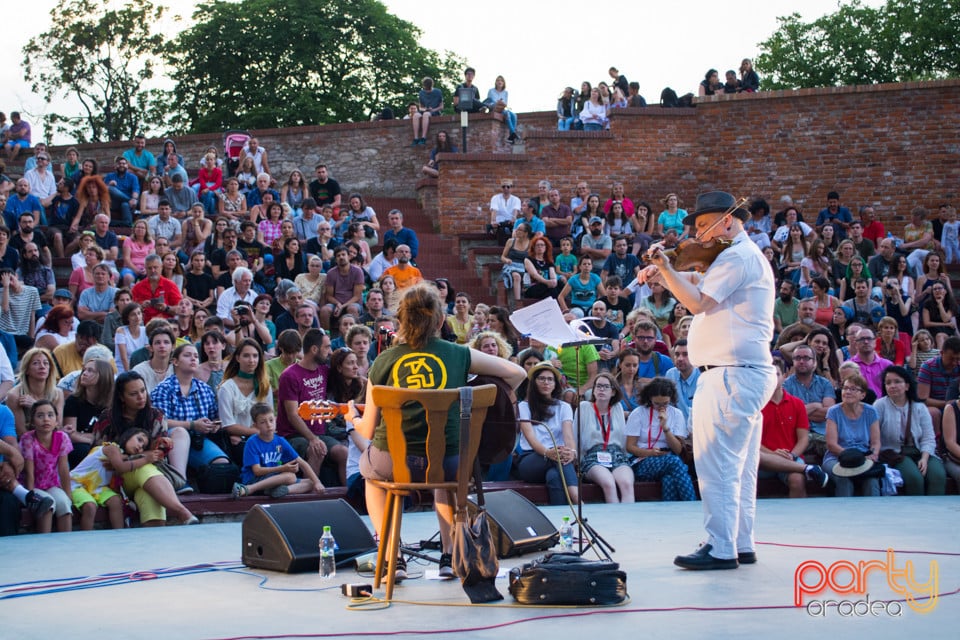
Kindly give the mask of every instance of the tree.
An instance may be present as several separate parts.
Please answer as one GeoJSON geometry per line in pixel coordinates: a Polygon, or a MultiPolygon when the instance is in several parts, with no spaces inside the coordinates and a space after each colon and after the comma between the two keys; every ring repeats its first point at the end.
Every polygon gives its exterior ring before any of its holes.
{"type": "Polygon", "coordinates": [[[854,0],[837,11],[808,23],[802,22],[798,13],[778,18],[779,28],[770,38],[760,44],[761,52],[755,62],[761,77],[761,87],[767,90],[909,81],[960,76],[960,46],[955,36],[960,28],[960,2],[956,0],[889,0],[880,8],[864,7],[859,0],[854,0]]]}
{"type": "Polygon", "coordinates": [[[153,77],[157,56],[163,56],[167,43],[161,34],[152,31],[165,9],[146,0],[117,9],[110,8],[110,0],[62,0],[51,12],[52,23],[49,30],[31,39],[23,50],[25,58],[24,76],[34,91],[49,101],[57,94],[78,99],[84,114],[79,116],[52,114],[48,117],[56,129],[82,142],[94,142],[130,139],[143,128],[163,120],[158,109],[162,92],[147,85],[153,77]]]}
{"type": "Polygon", "coordinates": [[[244,0],[237,2],[209,0],[194,12],[195,26],[179,35],[169,57],[177,81],[171,110],[176,113],[176,124],[181,131],[207,132],[231,128],[267,128],[366,120],[386,104],[397,108],[416,98],[422,76],[433,76],[448,97],[451,86],[443,87],[443,79],[457,77],[462,64],[452,53],[442,55],[418,45],[419,28],[388,13],[385,6],[376,0],[244,0]]]}

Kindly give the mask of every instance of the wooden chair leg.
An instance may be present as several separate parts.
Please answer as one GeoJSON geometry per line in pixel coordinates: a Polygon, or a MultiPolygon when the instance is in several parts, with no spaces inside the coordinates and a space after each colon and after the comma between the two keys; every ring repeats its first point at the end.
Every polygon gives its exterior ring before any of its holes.
{"type": "Polygon", "coordinates": [[[391,517],[390,544],[389,570],[387,578],[386,595],[386,600],[390,601],[392,597],[398,557],[400,552],[401,533],[401,529],[403,509],[403,500],[401,496],[393,496],[393,513],[391,517]]]}
{"type": "Polygon", "coordinates": [[[374,588],[378,589],[382,582],[384,564],[389,560],[388,552],[389,538],[388,534],[392,515],[392,502],[395,496],[390,492],[386,492],[386,498],[383,513],[383,519],[379,533],[380,537],[378,547],[378,552],[374,580],[374,588]]]}

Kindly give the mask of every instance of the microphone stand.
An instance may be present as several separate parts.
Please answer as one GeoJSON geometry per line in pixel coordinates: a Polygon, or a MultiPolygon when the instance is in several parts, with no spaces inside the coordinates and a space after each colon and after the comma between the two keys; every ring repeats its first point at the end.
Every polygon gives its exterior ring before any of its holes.
{"type": "MultiPolygon", "coordinates": [[[[578,483],[576,516],[578,527],[579,548],[578,555],[582,557],[591,547],[595,547],[606,560],[612,561],[611,555],[615,550],[588,522],[583,516],[582,467],[578,462],[577,467],[577,477],[578,483]],[[584,531],[588,537],[588,543],[584,545],[584,531]]],[[[589,345],[600,345],[611,344],[611,339],[594,337],[587,339],[561,344],[560,348],[575,348],[577,383],[581,378],[581,347],[589,345]]],[[[577,456],[581,454],[582,432],[582,420],[580,385],[575,384],[577,415],[577,456]]]]}

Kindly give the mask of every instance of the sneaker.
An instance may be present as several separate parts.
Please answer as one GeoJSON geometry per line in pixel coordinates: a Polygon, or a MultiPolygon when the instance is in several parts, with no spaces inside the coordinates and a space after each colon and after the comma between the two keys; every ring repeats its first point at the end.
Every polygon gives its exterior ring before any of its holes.
{"type": "Polygon", "coordinates": [[[177,490],[176,493],[178,495],[186,495],[193,494],[195,491],[193,487],[189,484],[184,484],[184,486],[177,490]]]}
{"type": "Polygon", "coordinates": [[[829,479],[828,474],[818,465],[808,465],[805,470],[805,474],[807,478],[817,484],[821,489],[827,486],[829,479]]]}
{"type": "Polygon", "coordinates": [[[426,138],[425,138],[422,137],[418,139],[418,145],[420,145],[422,146],[426,145],[426,138]]]}
{"type": "Polygon", "coordinates": [[[27,493],[25,504],[28,509],[36,516],[43,515],[54,509],[54,500],[49,496],[41,496],[32,490],[27,493]]]}
{"type": "Polygon", "coordinates": [[[413,147],[418,146],[419,144],[419,138],[414,138],[410,146],[413,147]]]}
{"type": "Polygon", "coordinates": [[[516,141],[517,137],[516,133],[511,132],[508,137],[508,141],[512,143],[516,141]]]}
{"type": "Polygon", "coordinates": [[[289,494],[289,489],[287,485],[280,485],[272,488],[266,492],[272,498],[281,498],[289,494]]]}
{"type": "Polygon", "coordinates": [[[246,496],[248,492],[246,486],[240,483],[234,483],[232,489],[231,494],[233,499],[237,499],[241,497],[246,496]]]}
{"type": "MultiPolygon", "coordinates": [[[[408,578],[407,567],[404,557],[398,556],[394,579],[396,583],[404,580],[408,578]]],[[[383,569],[384,575],[389,569],[389,563],[385,563],[383,569]]]]}
{"type": "Polygon", "coordinates": [[[443,553],[440,558],[439,565],[439,577],[446,579],[452,579],[456,577],[452,567],[452,555],[448,553],[443,553]]]}

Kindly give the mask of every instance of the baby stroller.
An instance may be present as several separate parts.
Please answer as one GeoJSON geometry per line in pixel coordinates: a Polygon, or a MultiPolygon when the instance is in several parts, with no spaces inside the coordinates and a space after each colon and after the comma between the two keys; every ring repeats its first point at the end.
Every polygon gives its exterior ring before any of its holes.
{"type": "Polygon", "coordinates": [[[238,170],[241,151],[251,137],[248,131],[242,130],[229,130],[224,133],[224,157],[226,162],[227,172],[227,176],[235,176],[238,170]]]}

